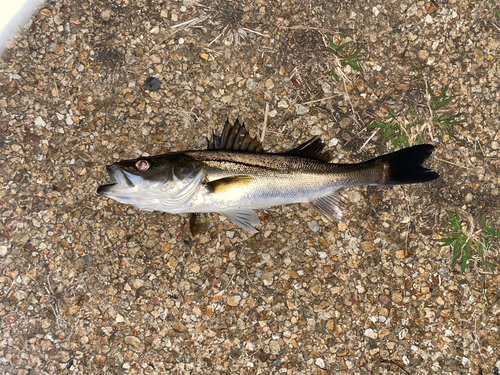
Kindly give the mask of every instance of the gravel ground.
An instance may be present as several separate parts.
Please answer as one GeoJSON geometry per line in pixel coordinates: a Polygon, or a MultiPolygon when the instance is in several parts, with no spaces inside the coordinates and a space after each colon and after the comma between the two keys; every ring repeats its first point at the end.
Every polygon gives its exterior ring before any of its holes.
{"type": "MultiPolygon", "coordinates": [[[[476,255],[464,275],[451,264],[452,251],[435,241],[445,236],[446,209],[456,209],[474,221],[499,219],[500,122],[499,118],[500,28],[493,1],[406,1],[367,2],[360,0],[274,1],[214,2],[208,7],[188,1],[89,1],[48,1],[0,59],[0,184],[1,219],[0,224],[0,374],[119,374],[128,373],[161,374],[282,374],[494,374],[500,366],[499,270],[485,274],[484,297],[476,255]],[[341,192],[349,201],[346,225],[326,223],[315,211],[296,205],[260,210],[261,232],[251,236],[217,215],[203,215],[205,230],[197,236],[190,235],[188,216],[140,211],[97,195],[96,188],[109,180],[104,166],[121,159],[206,146],[205,136],[220,128],[227,118],[244,120],[252,134],[262,134],[266,104],[269,108],[264,148],[277,153],[321,133],[337,162],[357,162],[389,150],[381,134],[363,127],[393,112],[427,114],[427,83],[439,93],[448,84],[450,94],[457,95],[449,110],[464,114],[465,123],[454,126],[457,140],[432,127],[422,130],[423,139],[438,146],[429,163],[443,176],[429,185],[382,189],[365,187],[341,192]],[[339,82],[323,73],[335,66],[334,54],[325,51],[326,36],[363,47],[362,73],[345,67],[346,80],[339,82]]],[[[499,265],[499,256],[491,254],[488,260],[499,265]]]]}

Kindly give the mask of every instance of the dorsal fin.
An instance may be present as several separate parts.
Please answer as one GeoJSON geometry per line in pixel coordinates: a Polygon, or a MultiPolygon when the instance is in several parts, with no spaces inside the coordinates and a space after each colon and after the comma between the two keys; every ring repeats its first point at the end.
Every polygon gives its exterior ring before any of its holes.
{"type": "Polygon", "coordinates": [[[320,136],[316,136],[304,143],[293,149],[283,153],[285,155],[290,155],[302,157],[327,162],[329,162],[331,159],[330,155],[328,151],[324,151],[325,145],[320,136]]]}
{"type": "Polygon", "coordinates": [[[212,142],[207,137],[208,149],[211,150],[228,150],[259,153],[264,151],[262,145],[258,140],[251,137],[244,125],[240,123],[238,118],[232,126],[227,119],[222,133],[219,137],[213,133],[212,142]]]}

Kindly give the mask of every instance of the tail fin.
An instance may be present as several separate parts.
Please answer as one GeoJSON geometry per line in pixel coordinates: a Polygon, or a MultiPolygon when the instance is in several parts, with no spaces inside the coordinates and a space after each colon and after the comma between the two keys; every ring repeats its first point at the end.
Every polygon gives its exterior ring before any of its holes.
{"type": "Polygon", "coordinates": [[[386,186],[395,185],[424,183],[429,182],[439,178],[439,174],[430,169],[426,168],[422,166],[423,162],[431,155],[435,147],[429,144],[424,144],[407,148],[388,154],[380,156],[366,162],[368,164],[372,164],[383,165],[383,174],[381,180],[372,185],[386,186]]]}

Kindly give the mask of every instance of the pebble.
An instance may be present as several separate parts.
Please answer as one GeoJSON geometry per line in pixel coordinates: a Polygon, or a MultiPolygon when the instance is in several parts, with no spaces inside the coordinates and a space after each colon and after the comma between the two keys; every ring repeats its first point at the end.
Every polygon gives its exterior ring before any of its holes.
{"type": "Polygon", "coordinates": [[[187,329],[185,325],[184,325],[180,322],[176,322],[172,324],[172,329],[173,327],[174,331],[181,333],[185,332],[187,329]]]}
{"type": "Polygon", "coordinates": [[[296,106],[295,104],[296,114],[299,115],[303,115],[308,113],[310,109],[308,106],[305,106],[301,104],[297,104],[296,106]]]}
{"type": "Polygon", "coordinates": [[[38,126],[42,126],[45,127],[46,125],[46,123],[41,116],[39,116],[34,120],[34,124],[38,126]]]}
{"type": "Polygon", "coordinates": [[[0,257],[4,257],[8,254],[8,250],[6,245],[0,245],[0,257]]]}
{"type": "Polygon", "coordinates": [[[320,227],[317,221],[316,220],[312,220],[308,222],[307,223],[308,227],[314,232],[318,232],[320,229],[320,227]]]}
{"type": "Polygon", "coordinates": [[[364,335],[374,340],[378,338],[378,334],[372,329],[366,329],[364,333],[364,335]]]}
{"type": "Polygon", "coordinates": [[[246,88],[251,91],[255,89],[257,85],[255,81],[251,78],[249,78],[248,80],[247,78],[246,84],[246,88]]]}
{"type": "Polygon", "coordinates": [[[125,343],[128,345],[130,345],[136,348],[140,346],[141,344],[141,342],[139,338],[135,336],[126,336],[125,339],[125,343]]]}
{"type": "Polygon", "coordinates": [[[394,267],[394,271],[397,276],[402,276],[404,274],[404,270],[401,266],[397,265],[394,267]]]}
{"type": "Polygon", "coordinates": [[[272,354],[277,355],[278,355],[281,349],[280,345],[279,344],[276,340],[272,340],[270,343],[270,350],[272,354]]]}
{"type": "Polygon", "coordinates": [[[321,358],[317,358],[315,361],[315,365],[321,368],[322,369],[326,368],[325,367],[325,363],[323,359],[321,358]]]}
{"type": "Polygon", "coordinates": [[[281,99],[278,103],[278,108],[288,108],[289,106],[288,102],[284,99],[281,99]]]}
{"type": "Polygon", "coordinates": [[[270,89],[274,88],[274,83],[272,79],[270,78],[265,81],[265,85],[266,89],[270,90],[270,89]]]}
{"type": "Polygon", "coordinates": [[[367,252],[371,252],[375,250],[375,249],[374,245],[372,241],[363,241],[362,243],[361,241],[360,247],[363,251],[367,252]]]}
{"type": "Polygon", "coordinates": [[[101,11],[100,16],[103,21],[109,21],[111,17],[111,10],[107,9],[101,11]]]}
{"type": "Polygon", "coordinates": [[[234,307],[238,306],[241,300],[241,297],[237,295],[233,295],[235,296],[230,296],[227,301],[228,305],[234,307]]]}

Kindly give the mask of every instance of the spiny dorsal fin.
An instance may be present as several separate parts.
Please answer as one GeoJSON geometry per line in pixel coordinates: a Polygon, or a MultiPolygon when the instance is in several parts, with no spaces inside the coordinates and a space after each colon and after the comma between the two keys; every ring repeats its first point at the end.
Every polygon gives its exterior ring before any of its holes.
{"type": "Polygon", "coordinates": [[[251,137],[244,125],[240,123],[238,118],[232,126],[227,119],[222,135],[218,136],[213,133],[213,138],[211,142],[207,137],[208,149],[211,150],[228,150],[258,153],[263,152],[263,148],[261,143],[258,140],[251,137]]]}
{"type": "Polygon", "coordinates": [[[327,162],[329,162],[331,159],[330,155],[328,151],[324,151],[325,145],[320,136],[316,136],[304,143],[293,149],[283,153],[285,155],[289,155],[302,157],[327,162]]]}

